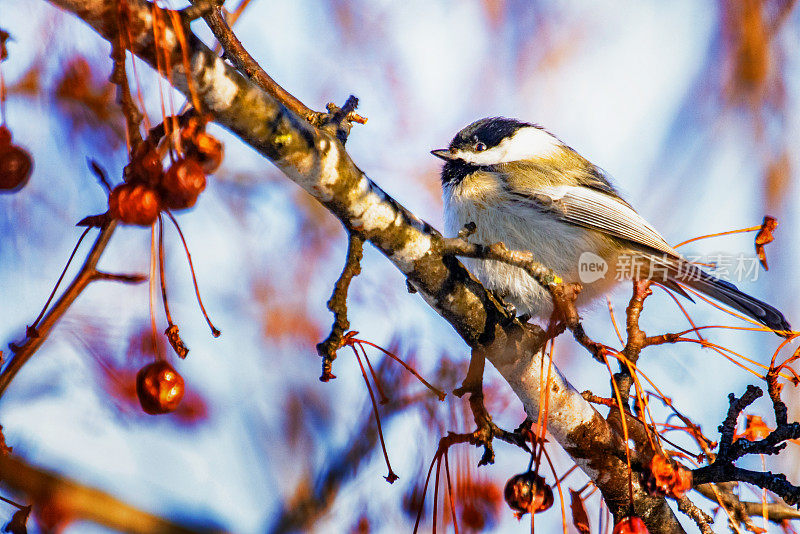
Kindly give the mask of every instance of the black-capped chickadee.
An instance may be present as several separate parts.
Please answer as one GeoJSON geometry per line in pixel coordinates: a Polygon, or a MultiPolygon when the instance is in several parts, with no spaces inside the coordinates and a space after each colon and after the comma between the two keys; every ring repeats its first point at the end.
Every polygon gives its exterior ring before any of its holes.
{"type": "MultiPolygon", "coordinates": [[[[566,282],[581,282],[584,287],[576,304],[585,305],[607,292],[622,279],[651,279],[687,297],[682,285],[698,290],[785,335],[792,329],[782,314],[773,307],[740,291],[732,284],[707,273],[685,259],[669,245],[658,232],[621,198],[602,170],[538,125],[496,116],[476,121],[458,132],[447,149],[432,150],[432,154],[446,161],[442,171],[442,182],[447,233],[454,235],[468,223],[474,223],[475,229],[469,240],[484,244],[502,242],[511,249],[530,251],[539,262],[552,270],[566,282]]],[[[519,268],[495,261],[465,259],[483,284],[515,306],[519,313],[544,318],[551,316],[553,307],[550,293],[519,268]]]]}

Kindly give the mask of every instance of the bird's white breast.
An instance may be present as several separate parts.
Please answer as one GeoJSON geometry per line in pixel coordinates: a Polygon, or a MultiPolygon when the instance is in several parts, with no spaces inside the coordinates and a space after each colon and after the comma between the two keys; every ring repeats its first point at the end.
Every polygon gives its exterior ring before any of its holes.
{"type": "MultiPolygon", "coordinates": [[[[502,241],[510,249],[531,251],[539,262],[551,269],[568,282],[579,282],[578,270],[581,254],[588,251],[606,258],[611,262],[607,242],[600,234],[562,222],[551,214],[513,202],[491,175],[479,172],[470,175],[460,183],[445,186],[444,193],[445,222],[447,235],[454,236],[466,223],[475,222],[476,230],[468,240],[479,243],[490,244],[502,241]]],[[[516,307],[518,313],[547,318],[552,312],[552,300],[548,291],[521,269],[495,261],[464,259],[468,266],[481,282],[516,307]]],[[[607,280],[599,280],[585,287],[577,304],[585,304],[609,289],[614,282],[612,272],[607,280]]]]}

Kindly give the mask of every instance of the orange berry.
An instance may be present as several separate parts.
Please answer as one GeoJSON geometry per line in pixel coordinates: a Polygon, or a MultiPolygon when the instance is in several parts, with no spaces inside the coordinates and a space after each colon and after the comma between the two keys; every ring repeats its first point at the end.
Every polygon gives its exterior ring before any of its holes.
{"type": "Polygon", "coordinates": [[[542,477],[531,471],[516,475],[507,481],[504,491],[504,497],[508,505],[520,516],[526,513],[536,513],[544,511],[548,509],[553,505],[554,499],[552,490],[542,477]]]}
{"type": "Polygon", "coordinates": [[[213,174],[220,166],[224,156],[224,148],[222,143],[212,135],[204,132],[198,132],[193,139],[193,146],[191,151],[200,163],[207,174],[213,174]]]}
{"type": "Polygon", "coordinates": [[[137,148],[131,158],[131,162],[126,167],[124,173],[125,181],[131,183],[140,183],[149,185],[153,187],[160,183],[163,173],[163,165],[159,154],[157,148],[147,142],[143,142],[137,148]]]}
{"type": "Polygon", "coordinates": [[[31,157],[25,150],[14,145],[8,145],[0,149],[0,191],[16,191],[23,187],[27,182],[30,177],[33,165],[31,157]]]}
{"type": "Polygon", "coordinates": [[[178,407],[184,395],[185,389],[184,381],[180,374],[167,362],[159,360],[144,367],[137,373],[136,382],[136,390],[142,409],[147,413],[152,415],[172,412],[178,407]]]}
{"type": "Polygon", "coordinates": [[[646,487],[651,493],[670,496],[677,499],[682,498],[685,494],[692,486],[692,472],[681,465],[674,466],[671,460],[661,454],[656,454],[652,459],[650,465],[649,474],[646,480],[646,487]]]}
{"type": "Polygon", "coordinates": [[[158,196],[155,191],[146,185],[140,184],[123,183],[114,188],[109,197],[109,211],[111,215],[126,224],[145,226],[150,226],[157,220],[160,210],[160,204],[158,196]]]}
{"type": "Polygon", "coordinates": [[[648,530],[641,518],[634,516],[623,518],[619,523],[617,523],[613,530],[613,534],[649,534],[648,530]]]}
{"type": "Polygon", "coordinates": [[[171,209],[183,209],[193,207],[199,195],[204,189],[206,185],[206,179],[204,170],[198,161],[192,158],[183,158],[175,161],[166,172],[161,182],[162,197],[166,206],[171,209]]]}

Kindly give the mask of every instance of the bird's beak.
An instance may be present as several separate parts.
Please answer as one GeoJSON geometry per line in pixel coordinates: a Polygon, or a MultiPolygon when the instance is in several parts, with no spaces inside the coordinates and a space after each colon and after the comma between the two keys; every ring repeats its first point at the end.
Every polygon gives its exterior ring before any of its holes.
{"type": "Polygon", "coordinates": [[[446,161],[450,161],[457,158],[455,156],[449,149],[437,149],[431,151],[431,154],[441,159],[446,161]]]}

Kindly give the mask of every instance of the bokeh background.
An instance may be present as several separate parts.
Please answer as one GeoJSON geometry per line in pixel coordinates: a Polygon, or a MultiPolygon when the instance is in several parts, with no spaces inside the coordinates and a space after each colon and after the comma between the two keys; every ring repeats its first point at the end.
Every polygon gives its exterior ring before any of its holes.
{"type": "MultiPolygon", "coordinates": [[[[213,340],[196,304],[185,256],[173,228],[166,231],[167,280],[174,317],[192,352],[175,366],[187,380],[188,395],[178,413],[155,417],[142,414],[132,389],[136,369],[151,360],[148,287],[96,282],[79,299],[0,400],[0,419],[9,445],[28,461],[104,490],[141,508],[181,521],[219,526],[236,533],[280,532],[292,528],[316,532],[411,532],[425,474],[440,435],[472,429],[465,403],[451,395],[442,404],[375,350],[370,353],[391,402],[381,408],[388,453],[400,480],[388,485],[366,390],[353,354],[341,351],[332,383],[320,383],[315,344],[325,337],[332,318],[324,306],[344,260],[346,240],[340,224],[269,163],[231,135],[212,125],[210,131],[226,142],[226,159],[194,209],[178,216],[190,248],[207,310],[224,335],[213,340]]],[[[271,75],[311,108],[355,94],[368,124],[354,127],[347,149],[360,167],[396,199],[437,228],[443,227],[437,160],[428,154],[477,117],[504,115],[541,123],[613,176],[624,196],[674,244],[694,236],[757,225],[767,213],[779,219],[776,242],[766,248],[771,270],[738,285],[777,306],[799,325],[797,261],[800,249],[797,172],[800,125],[800,16],[790,0],[606,0],[593,2],[517,1],[252,0],[234,27],[240,39],[271,75]]],[[[8,86],[7,121],[16,142],[31,151],[36,165],[30,184],[16,194],[0,194],[0,340],[18,341],[43,304],[80,233],[74,222],[107,209],[106,197],[85,163],[94,157],[118,184],[126,160],[124,132],[109,83],[109,46],[77,19],[40,0],[0,0],[0,26],[14,35],[2,71],[8,86]]],[[[362,275],[352,284],[350,318],[360,337],[395,351],[435,384],[453,390],[465,373],[469,351],[448,325],[406,288],[402,275],[367,246],[362,275]]],[[[639,365],[714,440],[731,391],[739,394],[756,378],[709,350],[680,345],[646,350],[639,365]]],[[[516,448],[497,442],[497,464],[475,469],[481,451],[462,445],[450,453],[461,531],[528,532],[529,521],[518,522],[501,499],[504,480],[526,468],[528,457],[516,448]]],[[[101,262],[102,269],[148,273],[151,233],[139,228],[120,228],[101,262]]],[[[555,361],[577,388],[608,396],[608,373],[565,336],[557,342],[555,361]]],[[[773,335],[722,331],[708,337],[766,364],[779,342],[773,335]]],[[[488,403],[497,423],[513,430],[525,417],[519,403],[489,367],[488,403]]],[[[669,297],[658,290],[645,307],[642,323],[648,332],[682,330],[687,322],[669,297]]],[[[753,254],[752,233],[692,243],[684,251],[699,254],[753,254]]],[[[137,75],[151,122],[161,121],[158,77],[140,62],[137,75]]],[[[585,313],[587,331],[596,339],[619,346],[604,303],[585,313]]],[[[687,304],[692,317],[701,324],[740,324],[705,304],[687,304]]],[[[766,464],[799,482],[796,444],[766,464]]],[[[560,531],[559,503],[535,520],[539,532],[560,531]]],[[[597,493],[587,500],[593,532],[602,532],[597,493]]],[[[630,289],[626,285],[610,297],[620,320],[630,289]]],[[[550,446],[559,474],[573,465],[555,444],[550,446]]],[[[65,532],[104,532],[99,526],[71,523],[65,532]]],[[[166,101],[178,109],[184,101],[162,85],[166,101]]],[[[798,418],[795,389],[786,389],[792,417],[798,418]]],[[[586,477],[574,472],[564,487],[581,488],[586,477]]],[[[430,529],[432,486],[426,502],[423,530],[430,529]]],[[[196,21],[192,29],[213,45],[208,29],[196,21]]],[[[759,401],[749,412],[770,416],[769,406],[759,401]]],[[[726,532],[724,513],[717,513],[716,531],[726,532]]],[[[760,494],[742,489],[744,499],[758,500],[760,494]]],[[[672,439],[691,447],[691,441],[673,432],[672,439]]],[[[697,495],[696,502],[711,512],[713,505],[697,495]]],[[[158,305],[159,332],[166,326],[158,305]]],[[[657,418],[669,415],[654,404],[657,418]]]]}

